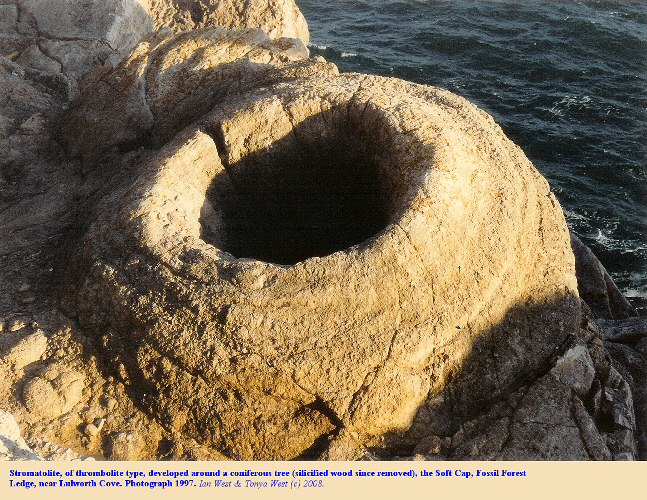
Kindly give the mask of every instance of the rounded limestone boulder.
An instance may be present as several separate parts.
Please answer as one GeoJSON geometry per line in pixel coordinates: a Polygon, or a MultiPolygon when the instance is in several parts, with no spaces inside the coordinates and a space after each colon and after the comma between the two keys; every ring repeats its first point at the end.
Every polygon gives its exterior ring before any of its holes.
{"type": "Polygon", "coordinates": [[[281,81],[225,96],[150,155],[88,214],[88,228],[76,251],[74,300],[80,321],[144,407],[163,424],[235,459],[354,458],[364,446],[383,450],[384,456],[403,452],[425,434],[452,435],[463,422],[549,369],[567,338],[579,328],[579,300],[568,230],[560,207],[545,180],[487,114],[450,92],[394,79],[336,72],[324,64],[311,75],[281,81]]]}

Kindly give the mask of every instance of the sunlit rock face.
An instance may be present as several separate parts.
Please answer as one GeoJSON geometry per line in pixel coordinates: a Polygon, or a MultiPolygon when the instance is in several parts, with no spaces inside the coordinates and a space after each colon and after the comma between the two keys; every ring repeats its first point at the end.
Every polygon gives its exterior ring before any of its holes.
{"type": "Polygon", "coordinates": [[[63,74],[76,80],[80,79],[89,72],[107,65],[115,65],[146,35],[153,31],[153,21],[137,0],[119,0],[90,2],[81,0],[7,0],[0,5],[0,47],[3,55],[9,57],[22,66],[51,74],[63,74]]]}

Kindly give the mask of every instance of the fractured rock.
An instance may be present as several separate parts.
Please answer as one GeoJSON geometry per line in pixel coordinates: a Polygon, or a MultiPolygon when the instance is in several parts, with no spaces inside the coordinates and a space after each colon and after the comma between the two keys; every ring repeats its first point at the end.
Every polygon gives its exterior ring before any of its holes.
{"type": "Polygon", "coordinates": [[[40,458],[29,447],[23,438],[19,427],[12,414],[0,410],[0,460],[39,460],[40,458]]]}
{"type": "Polygon", "coordinates": [[[622,295],[604,267],[590,249],[575,235],[571,233],[571,243],[575,258],[579,294],[597,318],[622,319],[638,315],[626,298],[622,295]]]}
{"type": "Polygon", "coordinates": [[[556,366],[552,369],[551,373],[559,380],[566,385],[572,388],[578,395],[583,396],[588,393],[595,377],[595,367],[586,346],[578,344],[565,353],[557,362],[556,366]]]}
{"type": "Polygon", "coordinates": [[[145,444],[141,437],[136,432],[120,432],[112,434],[109,438],[108,458],[112,460],[120,460],[124,461],[129,460],[136,460],[141,459],[141,455],[145,444]]]}
{"type": "Polygon", "coordinates": [[[0,45],[4,54],[16,53],[18,62],[28,67],[49,73],[62,72],[78,79],[93,67],[100,66],[107,61],[114,65],[134,47],[139,40],[153,29],[152,19],[136,0],[85,1],[81,0],[15,0],[11,5],[0,5],[0,45]]]}

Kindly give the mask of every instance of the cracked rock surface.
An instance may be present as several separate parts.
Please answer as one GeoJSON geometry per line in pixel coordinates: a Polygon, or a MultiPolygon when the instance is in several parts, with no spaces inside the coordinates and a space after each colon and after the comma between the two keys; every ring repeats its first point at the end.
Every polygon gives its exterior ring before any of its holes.
{"type": "Polygon", "coordinates": [[[4,0],[0,6],[0,49],[4,55],[22,65],[48,73],[62,73],[77,80],[90,71],[109,64],[114,65],[136,45],[140,38],[153,30],[151,18],[136,0],[114,0],[106,2],[90,2],[79,0],[4,0]]]}

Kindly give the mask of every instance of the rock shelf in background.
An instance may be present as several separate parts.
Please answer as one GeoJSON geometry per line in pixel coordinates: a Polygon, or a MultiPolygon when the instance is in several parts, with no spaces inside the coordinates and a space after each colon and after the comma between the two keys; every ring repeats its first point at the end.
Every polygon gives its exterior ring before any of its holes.
{"type": "Polygon", "coordinates": [[[305,19],[293,0],[271,0],[267,1],[249,0],[139,0],[142,5],[152,17],[156,30],[169,27],[176,33],[207,27],[221,27],[232,30],[244,28],[260,28],[272,38],[286,37],[300,39],[307,45],[309,38],[309,30],[305,19]]]}
{"type": "MultiPolygon", "coordinates": [[[[312,61],[311,74],[295,79],[274,74],[278,82],[220,96],[204,114],[136,166],[91,213],[88,233],[77,242],[73,262],[82,262],[73,294],[79,318],[147,406],[164,423],[237,459],[296,458],[326,452],[335,458],[351,458],[360,449],[408,430],[421,407],[435,416],[426,428],[444,433],[545,370],[579,327],[579,304],[569,236],[561,210],[543,178],[486,114],[449,92],[386,78],[338,74],[332,66],[312,61]]],[[[74,140],[85,131],[67,119],[65,136],[74,140]]],[[[175,89],[180,104],[190,82],[179,80],[175,89]]],[[[113,137],[98,122],[94,137],[113,137]]],[[[119,165],[102,165],[119,177],[119,165]]],[[[82,106],[73,109],[80,116],[90,115],[82,106]]],[[[148,73],[149,82],[165,76],[148,73]]],[[[173,93],[165,101],[174,108],[173,93]]]]}

